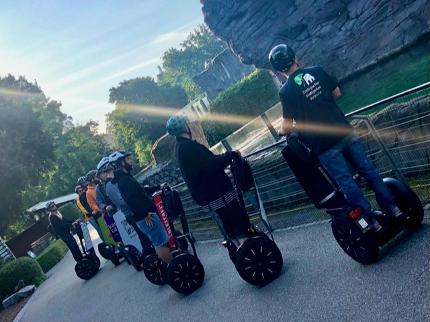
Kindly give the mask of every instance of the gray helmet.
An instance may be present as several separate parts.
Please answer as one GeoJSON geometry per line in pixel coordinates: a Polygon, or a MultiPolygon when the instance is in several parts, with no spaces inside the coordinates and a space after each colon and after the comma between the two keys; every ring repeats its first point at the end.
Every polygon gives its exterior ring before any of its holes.
{"type": "Polygon", "coordinates": [[[103,172],[109,169],[110,165],[110,161],[108,156],[104,156],[99,162],[97,166],[97,173],[98,175],[103,172]]]}
{"type": "Polygon", "coordinates": [[[47,211],[50,207],[55,206],[56,206],[55,202],[53,201],[49,201],[45,204],[45,208],[47,211]]]}
{"type": "Polygon", "coordinates": [[[108,162],[114,166],[117,166],[121,160],[132,154],[130,152],[122,151],[116,151],[114,152],[108,156],[108,162]]]}
{"type": "Polygon", "coordinates": [[[294,63],[296,55],[295,54],[291,47],[285,44],[280,44],[272,48],[269,54],[269,60],[274,70],[282,72],[286,71],[291,68],[291,67],[294,63]]]}

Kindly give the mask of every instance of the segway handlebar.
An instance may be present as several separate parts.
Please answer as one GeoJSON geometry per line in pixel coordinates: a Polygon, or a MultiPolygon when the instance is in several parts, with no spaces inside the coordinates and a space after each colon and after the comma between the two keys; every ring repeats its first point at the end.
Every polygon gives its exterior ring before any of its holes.
{"type": "Polygon", "coordinates": [[[245,159],[249,158],[253,156],[261,153],[286,143],[287,141],[286,137],[283,137],[276,142],[260,149],[258,149],[244,156],[245,159]]]}

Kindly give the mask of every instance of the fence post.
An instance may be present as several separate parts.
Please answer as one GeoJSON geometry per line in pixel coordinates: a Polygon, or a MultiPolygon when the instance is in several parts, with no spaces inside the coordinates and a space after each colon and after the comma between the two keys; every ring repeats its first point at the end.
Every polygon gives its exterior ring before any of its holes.
{"type": "Polygon", "coordinates": [[[359,119],[364,121],[380,147],[382,151],[387,158],[391,164],[395,173],[396,173],[400,181],[407,185],[407,181],[403,174],[398,167],[391,155],[382,139],[379,135],[376,128],[371,120],[369,116],[363,115],[355,115],[351,118],[359,119]]]}
{"type": "Polygon", "coordinates": [[[265,113],[264,113],[260,115],[260,116],[263,121],[274,139],[277,141],[279,140],[279,136],[277,132],[270,121],[265,113]]]}

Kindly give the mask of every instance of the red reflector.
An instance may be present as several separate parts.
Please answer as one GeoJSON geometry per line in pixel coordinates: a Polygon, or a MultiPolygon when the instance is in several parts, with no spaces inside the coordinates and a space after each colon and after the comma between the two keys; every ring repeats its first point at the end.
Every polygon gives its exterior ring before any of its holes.
{"type": "Polygon", "coordinates": [[[356,219],[363,213],[363,209],[361,208],[357,208],[353,210],[349,213],[349,217],[352,219],[356,219]]]}

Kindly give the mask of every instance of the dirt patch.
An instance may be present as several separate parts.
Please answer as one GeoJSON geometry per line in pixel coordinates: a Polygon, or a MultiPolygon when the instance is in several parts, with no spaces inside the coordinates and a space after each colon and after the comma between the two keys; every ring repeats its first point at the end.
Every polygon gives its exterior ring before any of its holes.
{"type": "Polygon", "coordinates": [[[12,322],[17,315],[25,305],[28,301],[31,298],[29,297],[11,306],[6,309],[0,310],[0,322],[12,322]]]}

